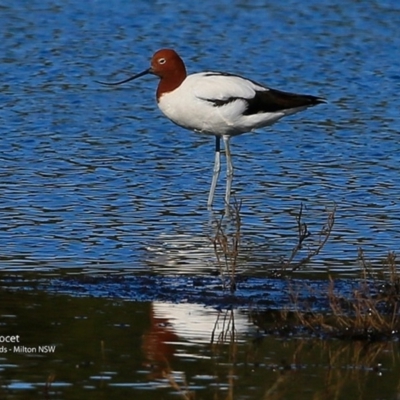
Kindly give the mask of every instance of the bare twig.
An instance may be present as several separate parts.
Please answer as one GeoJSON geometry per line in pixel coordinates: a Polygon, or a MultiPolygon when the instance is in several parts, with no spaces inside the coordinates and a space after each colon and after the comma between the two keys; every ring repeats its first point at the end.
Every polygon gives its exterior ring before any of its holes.
{"type": "Polygon", "coordinates": [[[327,242],[331,234],[335,220],[336,204],[328,214],[327,220],[320,233],[320,238],[315,248],[309,248],[308,254],[297,262],[293,262],[299,251],[303,249],[304,243],[311,235],[311,234],[306,223],[302,221],[304,208],[301,202],[299,213],[296,217],[298,232],[297,244],[294,247],[288,259],[282,262],[282,266],[284,270],[291,266],[291,273],[299,269],[310,261],[314,256],[318,255],[327,242]]]}

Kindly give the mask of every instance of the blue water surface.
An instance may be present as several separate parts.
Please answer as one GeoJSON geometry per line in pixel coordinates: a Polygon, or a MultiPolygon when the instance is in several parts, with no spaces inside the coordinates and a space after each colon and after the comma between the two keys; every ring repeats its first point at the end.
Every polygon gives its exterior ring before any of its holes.
{"type": "Polygon", "coordinates": [[[317,243],[329,210],[337,206],[332,238],[311,265],[315,270],[349,272],[357,268],[357,249],[361,246],[371,260],[382,260],[389,251],[396,251],[400,240],[399,171],[400,152],[399,93],[400,4],[396,0],[350,1],[203,1],[199,2],[141,1],[16,0],[3,2],[0,9],[3,36],[0,57],[0,116],[0,266],[1,270],[74,268],[131,271],[207,272],[216,262],[210,238],[223,206],[224,176],[219,183],[213,213],[206,206],[214,156],[214,139],[175,126],[159,112],[155,99],[157,78],[150,76],[116,88],[103,87],[94,80],[117,80],[146,69],[153,52],[162,47],[176,48],[186,62],[188,71],[219,70],[241,74],[275,88],[326,97],[328,103],[284,119],[272,127],[232,139],[235,174],[233,186],[235,197],[242,202],[242,239],[246,257],[241,266],[260,272],[268,264],[288,256],[297,239],[296,214],[301,203],[305,204],[304,217],[312,234],[310,245],[317,243]]]}

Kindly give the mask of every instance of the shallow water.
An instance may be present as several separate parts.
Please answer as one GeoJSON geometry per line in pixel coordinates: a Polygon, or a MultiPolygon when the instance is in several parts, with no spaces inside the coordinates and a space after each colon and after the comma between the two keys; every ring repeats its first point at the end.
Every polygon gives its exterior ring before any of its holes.
{"type": "Polygon", "coordinates": [[[362,247],[368,260],[380,266],[388,251],[396,251],[400,237],[399,174],[400,147],[398,50],[400,46],[400,6],[396,0],[316,2],[212,1],[192,2],[114,0],[110,2],[66,0],[4,1],[0,6],[3,46],[0,58],[0,119],[0,252],[1,286],[0,335],[20,334],[26,347],[54,343],[58,350],[52,355],[4,353],[1,359],[0,398],[37,398],[38,392],[52,398],[125,398],[177,398],[172,380],[156,374],[171,368],[180,387],[186,381],[197,398],[272,398],[271,388],[285,389],[282,398],[334,398],[334,393],[352,393],[364,399],[395,398],[398,392],[398,352],[387,344],[365,348],[340,343],[284,340],[265,335],[257,348],[258,331],[244,310],[236,312],[239,344],[210,345],[210,330],[219,313],[202,305],[171,304],[121,301],[117,293],[80,292],[80,286],[68,287],[68,295],[55,295],[48,282],[66,274],[157,275],[207,275],[216,271],[216,258],[211,241],[223,208],[224,176],[219,181],[214,212],[206,209],[214,155],[214,139],[180,129],[162,116],[155,103],[156,77],[149,77],[112,89],[95,84],[94,80],[116,80],[145,69],[153,52],[161,47],[174,47],[185,60],[190,73],[210,69],[239,73],[278,89],[324,96],[328,103],[287,118],[269,128],[234,138],[231,143],[235,168],[234,195],[242,204],[242,243],[238,271],[248,276],[264,276],[265,269],[288,257],[297,240],[296,215],[302,202],[306,207],[303,218],[312,234],[309,240],[317,243],[328,212],[337,204],[335,223],[329,243],[312,261],[304,277],[326,276],[326,272],[355,277],[358,273],[357,250],[362,247]],[[163,360],[154,371],[143,347],[152,337],[152,319],[166,311],[170,313],[162,321],[161,343],[163,360]],[[14,281],[16,272],[38,283],[37,287],[14,281]],[[208,320],[196,335],[190,322],[208,320]],[[54,384],[46,391],[43,384],[55,373],[54,384]],[[333,355],[338,362],[331,368],[333,355]]]}

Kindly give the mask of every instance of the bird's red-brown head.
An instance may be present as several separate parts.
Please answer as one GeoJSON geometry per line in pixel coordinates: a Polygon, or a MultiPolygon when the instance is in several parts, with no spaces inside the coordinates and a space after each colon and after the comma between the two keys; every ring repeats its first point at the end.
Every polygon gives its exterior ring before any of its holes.
{"type": "Polygon", "coordinates": [[[182,60],[178,54],[174,50],[170,49],[161,49],[154,53],[151,60],[151,72],[156,75],[162,78],[170,78],[171,76],[182,75],[186,76],[186,69],[184,64],[182,60]]]}
{"type": "Polygon", "coordinates": [[[184,63],[178,54],[173,49],[162,49],[153,54],[151,61],[150,73],[154,74],[161,78],[157,91],[157,100],[164,94],[172,91],[181,85],[181,84],[185,79],[187,75],[184,63]]]}

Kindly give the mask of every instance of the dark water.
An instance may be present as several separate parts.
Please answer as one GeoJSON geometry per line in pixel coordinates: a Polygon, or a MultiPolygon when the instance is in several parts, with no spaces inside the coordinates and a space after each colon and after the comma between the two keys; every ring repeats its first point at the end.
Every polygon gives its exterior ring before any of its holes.
{"type": "MultiPolygon", "coordinates": [[[[235,174],[233,186],[236,198],[242,201],[243,260],[239,268],[250,274],[262,274],[264,266],[289,255],[297,240],[295,215],[301,202],[307,206],[303,216],[316,242],[329,210],[336,204],[336,220],[330,241],[311,264],[312,271],[351,274],[358,271],[357,250],[361,245],[369,259],[380,263],[389,250],[396,252],[400,238],[399,173],[400,147],[398,50],[400,46],[400,7],[397,1],[290,1],[282,2],[247,1],[189,2],[157,1],[32,1],[5,1],[0,4],[2,39],[0,58],[0,267],[6,280],[17,271],[28,274],[44,271],[57,278],[63,270],[92,273],[124,273],[203,274],[215,268],[215,255],[209,239],[223,207],[224,179],[219,182],[214,213],[206,209],[213,159],[214,139],[185,131],[162,116],[155,103],[156,78],[148,77],[117,88],[104,88],[93,81],[123,78],[146,68],[153,51],[163,47],[174,47],[186,61],[189,72],[212,69],[239,73],[278,89],[324,96],[330,102],[285,119],[270,128],[232,139],[235,174]]],[[[55,356],[3,354],[1,398],[37,398],[52,370],[56,375],[49,398],[86,398],[125,398],[160,398],[172,396],[171,381],[150,377],[152,369],[146,365],[146,351],[138,352],[157,305],[148,303],[115,303],[111,300],[51,296],[40,290],[14,296],[8,285],[1,304],[0,335],[20,334],[29,345],[57,343],[55,356]],[[148,319],[136,326],[131,317],[140,315],[148,319]],[[124,311],[122,318],[110,319],[120,309],[124,311]],[[39,328],[33,334],[32,323],[39,328]]],[[[181,386],[183,371],[199,369],[186,375],[189,386],[198,393],[196,399],[208,398],[216,386],[229,395],[236,375],[244,389],[233,392],[230,398],[271,398],[267,389],[279,384],[282,358],[290,362],[298,344],[268,337],[269,346],[261,350],[259,361],[247,360],[248,336],[253,339],[256,328],[241,315],[240,371],[228,369],[239,360],[224,350],[221,371],[210,372],[215,360],[209,332],[218,312],[205,309],[209,320],[193,338],[190,324],[179,330],[174,324],[173,354],[179,361],[175,364],[165,357],[181,386]],[[263,387],[267,370],[270,382],[263,387]]],[[[316,361],[311,355],[290,377],[290,384],[305,387],[304,398],[327,389],[320,382],[353,381],[353,372],[365,398],[396,398],[398,355],[389,358],[387,349],[378,349],[374,361],[354,359],[357,349],[337,350],[339,354],[347,354],[332,375],[328,374],[329,360],[316,361]],[[382,356],[384,371],[376,370],[382,356]],[[371,389],[379,384],[385,393],[371,389]],[[319,382],[311,388],[310,377],[319,382]]],[[[317,346],[316,354],[334,354],[324,345],[307,343],[300,346],[317,346]]],[[[177,322],[179,312],[177,304],[166,318],[177,322]]],[[[186,323],[193,319],[183,310],[186,323]]],[[[358,390],[353,382],[348,390],[358,390]]]]}
{"type": "Polygon", "coordinates": [[[19,335],[19,343],[0,345],[0,395],[2,399],[141,399],[269,399],[395,399],[399,386],[399,346],[392,342],[366,344],[362,342],[328,341],[312,338],[282,338],[264,335],[252,324],[246,311],[218,311],[191,304],[139,303],[110,299],[50,295],[46,293],[1,291],[2,302],[1,331],[19,335]]]}

